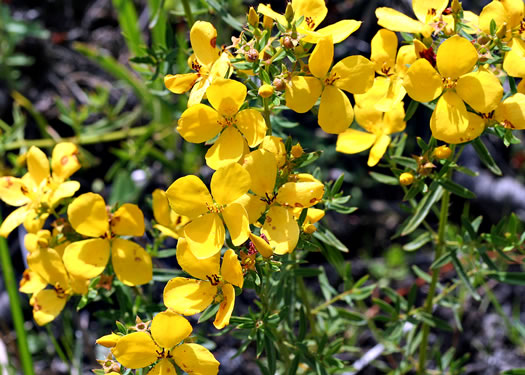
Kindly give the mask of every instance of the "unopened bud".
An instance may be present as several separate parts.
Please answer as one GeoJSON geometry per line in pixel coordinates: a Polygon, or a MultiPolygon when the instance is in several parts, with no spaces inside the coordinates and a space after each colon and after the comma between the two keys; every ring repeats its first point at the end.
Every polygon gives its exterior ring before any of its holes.
{"type": "Polygon", "coordinates": [[[503,39],[505,37],[507,30],[507,23],[505,22],[500,26],[496,32],[496,36],[500,39],[503,39]]]}
{"type": "Polygon", "coordinates": [[[313,224],[310,224],[303,226],[303,232],[309,234],[310,234],[314,233],[317,229],[313,224]]]}
{"type": "Polygon", "coordinates": [[[438,147],[434,150],[434,156],[438,159],[448,159],[452,153],[452,151],[447,145],[443,145],[438,147]]]}
{"type": "Polygon", "coordinates": [[[302,146],[299,144],[301,143],[298,143],[292,147],[291,152],[291,153],[294,158],[298,158],[302,156],[304,152],[302,146]]]}
{"type": "Polygon", "coordinates": [[[285,12],[285,17],[287,21],[291,23],[293,21],[294,15],[294,11],[291,2],[288,2],[285,12]]]}
{"type": "Polygon", "coordinates": [[[273,19],[265,15],[263,17],[263,27],[268,30],[271,30],[273,26],[273,19]]]}
{"type": "Polygon", "coordinates": [[[400,175],[399,180],[400,184],[406,186],[412,184],[414,181],[414,177],[411,173],[405,172],[400,175]]]}
{"type": "Polygon", "coordinates": [[[285,36],[282,40],[282,44],[284,47],[289,49],[294,48],[294,44],[292,38],[289,36],[285,36]]]}
{"type": "Polygon", "coordinates": [[[484,45],[488,44],[491,40],[487,35],[483,34],[478,37],[477,42],[480,45],[484,45]]]}
{"type": "Polygon", "coordinates": [[[259,54],[259,53],[256,49],[252,48],[250,48],[248,52],[245,55],[246,60],[250,62],[254,62],[258,60],[259,54]]]}
{"type": "Polygon", "coordinates": [[[255,27],[258,25],[259,21],[259,17],[257,13],[253,7],[250,7],[247,18],[248,23],[252,26],[255,27]]]}
{"type": "Polygon", "coordinates": [[[110,348],[114,347],[121,336],[118,335],[114,333],[111,333],[111,334],[103,336],[96,340],[96,344],[109,348],[110,348]]]}
{"type": "Polygon", "coordinates": [[[257,94],[263,98],[267,98],[271,96],[274,92],[274,87],[271,85],[267,84],[263,84],[259,89],[257,94]]]}
{"type": "Polygon", "coordinates": [[[277,90],[280,91],[284,91],[286,87],[286,85],[283,79],[279,78],[275,78],[272,83],[273,87],[277,90]]]}
{"type": "Polygon", "coordinates": [[[451,4],[451,8],[453,13],[455,14],[459,14],[462,10],[462,3],[457,0],[453,0],[451,4]]]}

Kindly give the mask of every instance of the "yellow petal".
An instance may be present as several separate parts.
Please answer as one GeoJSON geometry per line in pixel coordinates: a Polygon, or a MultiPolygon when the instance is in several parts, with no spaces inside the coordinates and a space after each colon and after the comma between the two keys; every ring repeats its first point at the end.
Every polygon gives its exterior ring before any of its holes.
{"type": "Polygon", "coordinates": [[[369,60],[362,56],[349,56],[335,64],[331,71],[331,75],[335,74],[337,78],[334,83],[335,86],[348,92],[355,94],[363,93],[372,87],[375,74],[374,64],[369,60]]]}
{"type": "Polygon", "coordinates": [[[390,30],[380,29],[371,40],[371,55],[370,59],[375,65],[375,69],[378,74],[390,74],[393,72],[397,51],[397,46],[398,42],[396,34],[390,30]]]}
{"type": "Polygon", "coordinates": [[[250,232],[249,237],[256,249],[263,257],[268,258],[272,256],[273,255],[273,251],[271,247],[267,241],[262,238],[251,233],[250,232]]]}
{"type": "Polygon", "coordinates": [[[383,27],[392,31],[400,32],[415,33],[421,33],[423,30],[423,24],[409,17],[402,13],[391,8],[384,7],[380,7],[375,10],[376,17],[378,18],[378,25],[383,27]]]}
{"type": "Polygon", "coordinates": [[[3,201],[9,205],[14,206],[21,206],[27,204],[32,200],[25,194],[28,192],[28,189],[23,182],[22,179],[10,176],[0,177],[0,197],[3,201]]]}
{"type": "Polygon", "coordinates": [[[479,117],[473,114],[474,117],[470,116],[461,98],[455,92],[447,91],[443,95],[439,100],[431,117],[430,126],[433,136],[437,139],[449,143],[455,144],[467,142],[479,136],[484,130],[483,122],[478,121],[479,117]]]}
{"type": "Polygon", "coordinates": [[[307,25],[309,29],[313,30],[323,21],[327,14],[328,10],[325,4],[324,0],[292,0],[292,7],[294,11],[294,19],[296,20],[304,16],[305,20],[302,23],[307,25]],[[307,22],[306,21],[307,16],[311,20],[307,22]]]}
{"type": "Polygon", "coordinates": [[[438,49],[436,59],[436,66],[441,75],[441,76],[454,79],[459,77],[464,74],[469,73],[477,62],[478,56],[476,49],[470,41],[462,37],[455,35],[442,43],[438,49]]]}
{"type": "Polygon", "coordinates": [[[115,346],[117,342],[122,336],[118,335],[114,333],[110,333],[112,334],[105,335],[101,337],[96,340],[96,344],[103,346],[107,348],[111,348],[115,346]]]}
{"type": "Polygon", "coordinates": [[[237,203],[231,203],[222,210],[223,219],[230,234],[232,242],[235,246],[238,246],[245,242],[248,238],[248,235],[250,231],[249,224],[249,218],[247,213],[245,209],[241,204],[237,203]]]}
{"type": "Polygon", "coordinates": [[[245,85],[237,81],[229,79],[217,78],[208,88],[206,92],[207,97],[211,105],[218,111],[220,115],[227,117],[232,117],[237,113],[244,102],[247,94],[247,89],[245,85]]]}
{"type": "Polygon", "coordinates": [[[266,216],[266,219],[261,231],[268,239],[272,248],[274,248],[274,253],[282,255],[282,254],[291,253],[295,248],[297,244],[299,236],[299,227],[292,214],[289,210],[283,207],[273,206],[269,210],[266,216]]]}
{"type": "Polygon", "coordinates": [[[111,229],[114,234],[122,236],[143,236],[145,229],[143,213],[137,205],[133,204],[125,203],[113,214],[111,221],[111,229]]]}
{"type": "Polygon", "coordinates": [[[28,255],[27,259],[28,265],[31,269],[39,274],[46,281],[53,286],[57,284],[65,289],[68,285],[68,276],[61,257],[53,248],[43,248],[42,249],[38,249],[28,255]]]}
{"type": "Polygon", "coordinates": [[[177,313],[185,315],[193,315],[202,311],[208,307],[213,302],[217,292],[217,287],[206,281],[178,277],[170,280],[165,286],[163,294],[164,303],[168,308],[177,313]]]}
{"type": "Polygon", "coordinates": [[[54,177],[59,179],[63,181],[70,177],[74,173],[78,170],[81,166],[77,157],[78,152],[78,148],[74,143],[68,142],[60,142],[53,148],[51,165],[54,177]]]}
{"type": "Polygon", "coordinates": [[[26,214],[23,224],[26,230],[31,233],[35,233],[40,230],[43,226],[49,215],[48,213],[40,214],[34,209],[29,209],[26,214]]]}
{"type": "Polygon", "coordinates": [[[8,235],[17,227],[21,224],[32,211],[26,206],[23,206],[18,208],[9,214],[3,221],[0,227],[0,236],[7,238],[8,235]]]}
{"type": "Polygon", "coordinates": [[[152,227],[160,231],[161,235],[164,236],[171,237],[175,239],[178,239],[184,235],[183,232],[183,226],[177,230],[158,224],[156,224],[152,227]]]}
{"type": "Polygon", "coordinates": [[[184,238],[180,238],[177,244],[176,256],[179,266],[187,273],[196,278],[203,280],[207,280],[207,276],[218,275],[220,271],[220,251],[208,258],[200,259],[196,258],[190,250],[187,242],[184,238]]]}
{"type": "Polygon", "coordinates": [[[177,374],[177,373],[172,363],[166,358],[161,358],[159,362],[155,364],[155,365],[148,373],[148,375],[173,375],[177,374]]]}
{"type": "Polygon", "coordinates": [[[190,31],[190,42],[196,56],[199,61],[206,65],[213,63],[219,56],[219,51],[216,46],[217,32],[215,28],[211,23],[204,21],[196,21],[193,25],[190,31]]]}
{"type": "Polygon", "coordinates": [[[463,14],[463,19],[462,21],[465,26],[463,29],[466,33],[470,34],[474,34],[479,33],[479,31],[480,19],[478,15],[473,12],[469,11],[464,11],[463,14]]]}
{"type": "Polygon", "coordinates": [[[149,333],[145,332],[133,332],[135,333],[128,334],[120,338],[115,346],[111,351],[117,361],[127,368],[136,369],[148,366],[154,363],[158,358],[157,353],[160,349],[154,342],[149,333]]]}
{"type": "Polygon", "coordinates": [[[431,20],[435,17],[441,15],[446,8],[450,0],[413,0],[412,5],[414,12],[419,21],[426,23],[431,20]]]}
{"type": "Polygon", "coordinates": [[[166,192],[169,203],[173,210],[180,215],[186,216],[190,218],[194,218],[208,211],[208,207],[213,206],[212,198],[206,186],[201,179],[193,175],[189,175],[180,178],[173,182],[166,192]]]}
{"type": "Polygon", "coordinates": [[[206,159],[206,164],[211,168],[216,170],[220,168],[225,167],[240,160],[244,153],[244,144],[246,142],[240,132],[235,127],[227,127],[219,136],[213,145],[206,153],[205,157],[206,159]]]}
{"type": "Polygon", "coordinates": [[[76,198],[68,207],[68,218],[70,223],[77,232],[83,235],[91,237],[99,237],[105,234],[109,230],[109,225],[105,201],[100,195],[93,193],[85,193],[76,198]]]}
{"type": "Polygon", "coordinates": [[[274,20],[275,20],[282,25],[287,25],[287,21],[285,17],[282,15],[272,10],[271,7],[263,4],[259,4],[257,10],[257,12],[274,20]]]}
{"type": "Polygon", "coordinates": [[[221,275],[225,281],[238,287],[242,289],[244,280],[242,268],[236,253],[232,250],[228,249],[225,253],[223,257],[221,268],[221,275]]]}
{"type": "Polygon", "coordinates": [[[304,113],[310,110],[314,105],[322,91],[322,85],[318,78],[314,77],[294,76],[289,84],[286,85],[286,106],[296,112],[300,113],[304,113]]]}
{"type": "Polygon", "coordinates": [[[512,49],[505,56],[503,64],[503,68],[507,73],[509,75],[513,77],[520,77],[525,78],[525,41],[515,37],[509,45],[512,49]]]}
{"type": "Polygon", "coordinates": [[[162,348],[169,349],[178,344],[192,333],[192,327],[187,319],[169,310],[167,310],[157,314],[153,319],[151,325],[151,334],[155,342],[162,348]]]}
{"type": "Polygon", "coordinates": [[[235,300],[235,292],[233,286],[230,284],[224,284],[222,287],[222,295],[223,299],[220,305],[213,324],[217,329],[221,329],[228,325],[233,311],[235,300]]]}
{"type": "Polygon", "coordinates": [[[318,115],[318,123],[325,132],[331,134],[339,134],[348,128],[352,123],[354,116],[354,112],[351,104],[348,98],[344,92],[336,87],[329,85],[324,88],[321,98],[318,115]]]}
{"type": "Polygon", "coordinates": [[[43,326],[54,320],[60,313],[63,309],[66,302],[66,298],[58,295],[54,289],[46,289],[40,291],[34,295],[32,299],[33,311],[33,316],[36,322],[39,326],[43,326]]]}
{"type": "Polygon", "coordinates": [[[517,93],[500,103],[495,112],[495,117],[498,121],[506,124],[512,128],[519,129],[525,129],[525,94],[521,93],[517,93]]]}
{"type": "Polygon", "coordinates": [[[315,47],[312,52],[309,58],[308,67],[311,73],[315,76],[321,79],[325,77],[333,61],[334,49],[333,43],[331,35],[320,39],[315,47]]]}
{"type": "Polygon", "coordinates": [[[241,204],[245,209],[248,215],[250,225],[251,224],[255,224],[264,212],[266,209],[267,204],[260,199],[260,197],[249,193],[247,193],[237,199],[235,202],[241,204]]]}
{"type": "Polygon", "coordinates": [[[280,167],[284,165],[286,161],[286,150],[282,138],[274,136],[266,136],[263,140],[259,146],[259,149],[263,149],[269,151],[273,153],[275,157],[277,162],[277,166],[280,167]]]}
{"type": "Polygon", "coordinates": [[[481,113],[488,113],[494,110],[500,102],[503,95],[503,88],[498,78],[492,73],[488,71],[477,71],[461,76],[458,81],[456,87],[456,91],[461,98],[475,110],[481,113]]]}
{"type": "Polygon", "coordinates": [[[188,99],[187,106],[188,108],[197,104],[200,104],[206,93],[206,91],[212,81],[208,78],[202,77],[201,79],[196,81],[193,87],[190,92],[188,99]]]}
{"type": "Polygon", "coordinates": [[[27,166],[29,174],[37,187],[45,179],[50,176],[50,170],[49,161],[46,155],[39,148],[35,146],[31,146],[26,156],[27,166]]]}
{"type": "Polygon", "coordinates": [[[55,206],[60,200],[73,196],[80,187],[80,183],[76,181],[67,181],[60,184],[52,193],[49,201],[51,206],[55,206]]]}
{"type": "MultiPolygon", "coordinates": [[[[347,20],[342,20],[330,25],[317,30],[315,33],[320,35],[320,39],[321,38],[328,36],[332,37],[333,44],[336,44],[346,39],[350,35],[356,31],[360,27],[362,22],[354,20],[349,19],[347,20]]],[[[305,42],[312,43],[308,35],[303,39],[305,42]]]]}
{"type": "Polygon", "coordinates": [[[119,280],[123,282],[125,285],[134,286],[148,283],[152,278],[152,264],[151,257],[142,247],[135,243],[124,239],[117,238],[112,241],[111,246],[112,262],[115,272],[119,280]]]}
{"type": "Polygon", "coordinates": [[[218,215],[214,213],[210,213],[197,218],[188,224],[186,226],[184,231],[186,240],[188,241],[189,247],[196,258],[201,259],[207,258],[219,252],[224,243],[225,237],[225,231],[223,222],[218,215]]]}
{"type": "Polygon", "coordinates": [[[184,371],[190,375],[217,375],[220,363],[216,360],[211,352],[201,345],[191,343],[187,344],[185,343],[175,348],[172,354],[177,365],[184,371]]]}
{"type": "Polygon", "coordinates": [[[247,155],[244,160],[243,167],[249,172],[251,179],[251,189],[257,196],[264,197],[268,194],[273,194],[277,173],[277,164],[276,159],[273,153],[262,149],[258,149],[247,155]]]}
{"type": "Polygon", "coordinates": [[[24,272],[19,284],[19,291],[23,293],[29,294],[33,294],[38,292],[44,289],[48,285],[47,281],[42,278],[39,274],[35,272],[30,269],[26,269],[24,272]]]}
{"type": "Polygon", "coordinates": [[[524,19],[525,7],[523,0],[500,0],[504,7],[506,12],[507,17],[508,27],[512,29],[520,25],[520,22],[524,19]]]}
{"type": "Polygon", "coordinates": [[[109,241],[104,239],[90,239],[82,241],[74,242],[68,245],[64,251],[63,260],[65,266],[68,272],[74,276],[86,278],[92,278],[97,276],[103,272],[109,259],[110,253],[109,241]]]}
{"type": "Polygon", "coordinates": [[[219,133],[222,128],[219,122],[220,115],[212,108],[203,104],[195,104],[184,111],[181,116],[178,122],[177,130],[182,137],[187,141],[193,143],[202,143],[215,137],[219,133]]]}
{"type": "Polygon", "coordinates": [[[284,206],[293,207],[309,207],[319,203],[324,194],[324,185],[320,182],[288,182],[281,186],[277,194],[277,202],[284,206]]]}
{"type": "Polygon", "coordinates": [[[490,25],[492,20],[494,20],[496,24],[497,28],[507,21],[507,17],[505,9],[501,1],[492,1],[482,9],[479,18],[479,26],[481,30],[487,34],[490,34],[490,25]]]}
{"type": "Polygon", "coordinates": [[[236,119],[237,127],[245,137],[248,143],[249,147],[255,147],[261,143],[266,134],[267,128],[266,124],[262,115],[260,112],[253,109],[246,109],[241,111],[236,115],[236,119]]]}
{"type": "Polygon", "coordinates": [[[427,60],[420,58],[411,65],[404,77],[403,85],[408,95],[413,99],[420,102],[428,102],[438,97],[441,93],[443,89],[442,81],[441,77],[427,60]]]}
{"type": "Polygon", "coordinates": [[[375,108],[380,111],[388,113],[394,108],[398,108],[406,94],[406,90],[403,86],[403,82],[399,76],[394,76],[389,79],[390,83],[387,90],[386,94],[378,100],[379,101],[375,104],[375,108]]]}
{"type": "Polygon", "coordinates": [[[171,208],[170,208],[166,192],[160,189],[155,189],[152,195],[152,200],[153,214],[156,222],[164,226],[171,226],[171,208]]]}
{"type": "Polygon", "coordinates": [[[194,85],[196,81],[199,77],[199,75],[195,73],[189,73],[185,74],[179,74],[173,75],[169,74],[164,77],[164,84],[168,90],[176,94],[181,94],[186,92],[190,90],[194,85]]]}
{"type": "Polygon", "coordinates": [[[396,71],[398,75],[403,76],[406,72],[411,64],[416,61],[417,58],[414,46],[410,45],[405,45],[400,47],[397,53],[396,64],[396,71]]]}
{"type": "Polygon", "coordinates": [[[383,121],[384,128],[383,129],[384,134],[390,134],[403,131],[406,126],[406,122],[404,121],[405,115],[404,107],[402,101],[393,106],[390,111],[384,114],[383,121]]]}
{"type": "Polygon", "coordinates": [[[372,147],[370,151],[368,162],[368,166],[372,167],[376,165],[385,153],[387,148],[390,143],[391,139],[388,135],[380,135],[377,139],[372,147]]]}
{"type": "Polygon", "coordinates": [[[349,154],[353,154],[361,152],[371,147],[375,143],[376,139],[376,135],[369,133],[360,131],[353,129],[347,129],[346,131],[338,135],[336,146],[336,151],[349,154]]]}
{"type": "Polygon", "coordinates": [[[219,169],[212,175],[210,186],[214,200],[219,204],[222,205],[231,203],[249,190],[251,185],[250,173],[237,163],[234,163],[219,169]]]}

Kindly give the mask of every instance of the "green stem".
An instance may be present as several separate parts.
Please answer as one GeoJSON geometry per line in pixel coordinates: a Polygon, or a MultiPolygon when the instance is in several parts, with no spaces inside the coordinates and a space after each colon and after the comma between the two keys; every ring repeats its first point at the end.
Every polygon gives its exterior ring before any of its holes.
{"type": "MultiPolygon", "coordinates": [[[[19,298],[17,284],[14,271],[9,252],[6,239],[0,237],[0,261],[6,287],[10,302],[10,306],[15,330],[17,337],[17,342],[21,365],[25,375],[34,375],[33,363],[28,344],[26,332],[24,325],[24,319],[19,298]]],[[[0,212],[0,220],[2,219],[0,212]]]]}
{"type": "Polygon", "coordinates": [[[268,102],[268,98],[263,98],[263,102],[264,108],[263,116],[267,127],[267,135],[272,135],[272,126],[270,118],[270,110],[268,102]]]}
{"type": "MultiPolygon", "coordinates": [[[[439,259],[442,255],[446,247],[445,240],[445,235],[448,219],[448,213],[450,197],[450,192],[445,189],[441,202],[441,208],[440,212],[438,234],[435,259],[439,259]]],[[[419,352],[419,360],[418,375],[425,375],[426,356],[427,352],[428,338],[430,330],[430,326],[425,322],[423,322],[422,329],[422,337],[419,352]]],[[[424,312],[431,314],[433,307],[433,302],[440,270],[435,268],[432,272],[432,277],[429,290],[424,307],[424,312]]],[[[451,178],[452,168],[447,173],[447,179],[451,178]]]]}
{"type": "Polygon", "coordinates": [[[48,334],[49,338],[50,338],[55,349],[55,350],[62,361],[67,365],[69,365],[69,361],[66,355],[60,346],[60,345],[56,339],[52,331],[51,330],[50,325],[49,323],[46,327],[48,334]]]}
{"type": "MultiPolygon", "coordinates": [[[[61,142],[71,142],[77,144],[91,144],[103,142],[107,142],[126,138],[140,136],[146,134],[151,126],[151,124],[130,129],[120,130],[104,134],[96,135],[84,135],[60,139],[61,142]]],[[[36,140],[21,140],[12,142],[5,145],[4,150],[7,151],[23,148],[28,148],[32,146],[43,147],[53,147],[58,141],[51,139],[38,139],[36,140]]]]}
{"type": "Polygon", "coordinates": [[[194,20],[190,5],[188,0],[182,0],[182,2],[184,10],[186,16],[186,20],[190,28],[191,28],[192,24],[193,26],[194,20]]]}

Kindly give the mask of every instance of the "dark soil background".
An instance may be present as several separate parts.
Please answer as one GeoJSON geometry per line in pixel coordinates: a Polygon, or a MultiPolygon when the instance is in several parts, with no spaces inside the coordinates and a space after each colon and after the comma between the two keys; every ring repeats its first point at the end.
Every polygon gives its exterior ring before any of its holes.
{"type": "MultiPolygon", "coordinates": [[[[33,65],[21,69],[21,80],[16,86],[34,105],[61,136],[70,136],[70,128],[62,124],[54,98],[81,103],[87,101],[83,92],[103,84],[111,88],[110,102],[115,104],[123,94],[128,95],[127,108],[132,108],[139,102],[134,94],[118,85],[111,76],[72,48],[73,42],[83,42],[106,50],[123,64],[127,64],[131,56],[126,47],[112,3],[108,0],[3,0],[3,6],[7,6],[15,19],[39,24],[51,33],[48,39],[28,38],[17,45],[17,51],[34,59],[33,65]]],[[[394,263],[394,272],[399,271],[403,278],[395,279],[386,273],[387,251],[393,246],[390,238],[405,216],[399,205],[402,196],[399,189],[390,189],[375,183],[369,178],[365,155],[327,154],[320,164],[329,177],[335,178],[343,171],[351,171],[345,182],[345,190],[353,195],[352,203],[360,209],[350,216],[328,215],[325,222],[351,251],[345,258],[352,262],[353,276],[357,278],[370,273],[376,279],[387,278],[394,289],[406,289],[416,282],[415,276],[407,270],[407,264],[415,264],[426,271],[431,262],[431,253],[423,251],[404,255],[403,260],[406,264],[394,263]]],[[[463,330],[448,334],[432,332],[430,343],[441,342],[445,348],[452,343],[460,355],[471,353],[464,373],[494,375],[511,368],[525,367],[524,346],[510,340],[508,329],[501,317],[494,309],[467,298],[462,315],[463,330]]],[[[477,193],[478,198],[472,204],[470,212],[485,215],[482,229],[487,230],[493,223],[511,212],[516,212],[521,219],[525,219],[525,189],[523,185],[523,153],[510,153],[498,140],[489,145],[500,166],[505,166],[503,178],[495,178],[478,164],[476,154],[467,149],[462,161],[482,174],[477,178],[457,180],[477,193]]],[[[369,56],[369,42],[378,28],[373,10],[380,6],[391,6],[412,14],[409,1],[342,1],[327,1],[329,12],[325,25],[347,18],[364,20],[362,27],[346,41],[337,46],[336,57],[359,53],[369,56]]],[[[55,331],[64,329],[63,324],[72,324],[77,340],[84,342],[80,349],[83,353],[82,374],[88,374],[90,369],[99,367],[94,358],[102,358],[94,350],[94,342],[102,333],[86,310],[60,324],[53,325],[55,331]]],[[[37,374],[48,375],[67,374],[67,367],[55,356],[45,354],[54,352],[46,338],[46,329],[34,326],[30,311],[26,305],[27,325],[35,352],[37,374]]],[[[215,338],[217,345],[214,353],[221,364],[221,374],[258,374],[254,361],[254,350],[249,350],[245,355],[230,359],[240,343],[229,335],[215,338]]],[[[519,320],[525,324],[525,301],[522,297],[525,290],[521,287],[499,284],[492,289],[507,317],[519,310],[519,320]]],[[[7,295],[0,279],[0,341],[5,344],[7,355],[16,363],[16,340],[12,327],[7,295]]],[[[103,175],[113,157],[107,144],[89,146],[88,150],[105,162],[80,176],[87,182],[92,176],[103,175]]],[[[0,76],[0,118],[11,124],[13,102],[9,92],[14,88],[0,76]]],[[[413,119],[407,128],[411,136],[428,137],[428,116],[424,114],[413,119]]],[[[334,138],[322,136],[314,123],[306,126],[311,135],[302,145],[313,148],[319,143],[334,144],[334,138]]],[[[25,267],[15,231],[10,237],[10,250],[19,278],[25,267]]],[[[135,2],[139,11],[139,21],[145,36],[150,15],[144,0],[135,2]]],[[[254,298],[244,292],[236,307],[236,313],[240,315],[254,298]]],[[[464,8],[477,12],[489,1],[463,1],[464,8]]],[[[452,200],[451,221],[458,220],[463,206],[452,200]]],[[[170,20],[174,30],[187,28],[183,18],[173,16],[170,20]]],[[[453,318],[449,310],[439,309],[436,316],[453,323],[453,318]]],[[[371,337],[364,335],[360,343],[363,348],[371,348],[376,344],[371,337]]],[[[26,129],[26,139],[39,137],[34,124],[26,129]]],[[[281,12],[285,6],[285,1],[271,1],[273,8],[281,12]]],[[[384,373],[366,366],[359,374],[378,374],[384,373]]],[[[320,256],[310,258],[311,263],[326,264],[325,260],[320,256]]],[[[351,363],[361,358],[350,354],[346,359],[351,363]]],[[[457,276],[451,272],[442,275],[444,280],[457,276]]],[[[427,290],[423,286],[418,297],[422,300],[427,290]]],[[[397,358],[388,358],[389,365],[396,364],[397,358]]],[[[332,286],[341,281],[333,276],[332,286]]],[[[2,206],[4,216],[9,208],[2,206]]],[[[22,302],[28,298],[22,294],[22,302]]]]}

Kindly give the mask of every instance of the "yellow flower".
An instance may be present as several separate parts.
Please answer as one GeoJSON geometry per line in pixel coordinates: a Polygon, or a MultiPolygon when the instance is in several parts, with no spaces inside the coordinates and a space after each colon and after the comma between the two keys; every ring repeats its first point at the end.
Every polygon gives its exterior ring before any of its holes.
{"type": "Polygon", "coordinates": [[[186,141],[194,143],[201,143],[212,139],[219,134],[218,138],[206,154],[206,163],[214,170],[240,160],[248,147],[254,147],[260,144],[265,135],[267,128],[263,116],[257,110],[249,108],[239,111],[246,98],[247,92],[246,86],[240,82],[228,79],[216,79],[206,91],[208,99],[212,107],[202,104],[197,104],[184,111],[179,120],[177,130],[186,141]]]}
{"type": "Polygon", "coordinates": [[[104,270],[111,254],[113,268],[117,276],[124,284],[132,286],[148,283],[152,278],[152,265],[150,255],[139,245],[131,241],[116,236],[142,236],[145,230],[143,213],[136,205],[127,203],[119,207],[110,217],[107,212],[105,201],[100,195],[92,193],[86,193],[75,199],[68,207],[68,217],[72,226],[78,233],[93,238],[71,243],[65,249],[63,258],[67,271],[71,274],[78,277],[92,278],[101,274],[104,270]]]}
{"type": "Polygon", "coordinates": [[[193,254],[185,240],[181,237],[177,245],[177,261],[182,269],[198,280],[180,277],[172,279],[166,284],[163,296],[165,305],[175,312],[185,315],[192,315],[203,311],[219,297],[220,305],[214,323],[216,329],[221,329],[228,325],[234,307],[235,295],[233,285],[242,288],[244,279],[241,265],[235,252],[230,249],[226,251],[223,257],[222,266],[220,262],[220,252],[206,259],[198,259],[193,254]]]}
{"type": "Polygon", "coordinates": [[[517,93],[509,97],[500,103],[494,114],[494,116],[498,122],[506,127],[513,129],[518,129],[522,130],[525,129],[525,94],[521,93],[517,93]]]}
{"type": "Polygon", "coordinates": [[[426,59],[418,59],[410,67],[405,76],[403,84],[409,96],[413,99],[420,102],[428,102],[441,96],[432,115],[430,124],[433,135],[436,139],[453,144],[467,142],[479,136],[484,131],[484,121],[474,113],[468,112],[465,103],[469,104],[476,111],[484,114],[489,113],[496,108],[503,95],[503,89],[497,77],[487,70],[472,71],[478,59],[477,51],[469,40],[456,35],[443,42],[437,51],[436,62],[437,72],[426,59]]]}
{"type": "Polygon", "coordinates": [[[406,125],[404,121],[405,112],[402,102],[397,102],[388,113],[377,110],[374,104],[386,94],[389,89],[389,79],[382,77],[377,77],[371,90],[362,95],[355,95],[356,107],[355,105],[356,120],[367,132],[360,131],[355,129],[348,129],[339,135],[336,144],[336,151],[351,154],[362,152],[367,149],[371,148],[368,161],[368,166],[375,166],[386,152],[387,148],[391,141],[390,134],[403,131],[406,125]]]}
{"type": "Polygon", "coordinates": [[[52,173],[51,172],[48,158],[39,148],[32,146],[26,154],[28,172],[22,178],[18,178],[10,176],[0,177],[0,198],[10,206],[20,206],[8,216],[2,223],[0,227],[0,236],[7,237],[11,231],[23,223],[28,232],[35,232],[41,229],[50,212],[58,204],[61,199],[72,196],[81,186],[77,181],[66,181],[80,166],[76,155],[78,151],[75,145],[71,143],[58,143],[53,150],[51,163],[52,173]]]}
{"type": "Polygon", "coordinates": [[[318,123],[325,132],[333,134],[341,133],[352,123],[354,115],[351,103],[346,95],[342,90],[356,94],[364,93],[372,86],[374,75],[374,65],[367,59],[361,56],[349,56],[337,63],[330,69],[333,59],[334,49],[331,36],[320,39],[309,58],[309,68],[314,77],[294,75],[286,88],[286,105],[297,113],[305,113],[313,107],[320,95],[321,97],[318,116],[318,123]]]}
{"type": "MultiPolygon", "coordinates": [[[[294,15],[291,22],[294,23],[304,16],[303,22],[297,28],[298,33],[304,37],[301,39],[308,43],[316,43],[324,37],[331,36],[333,43],[338,43],[344,40],[361,26],[361,22],[353,20],[343,20],[323,28],[316,30],[319,25],[325,18],[328,12],[326,5],[324,0],[292,0],[291,3],[294,15]]],[[[288,22],[285,16],[273,11],[269,5],[258,4],[258,12],[277,21],[280,24],[287,28],[288,22]]]]}
{"type": "Polygon", "coordinates": [[[176,180],[167,190],[167,197],[173,210],[180,215],[189,217],[192,221],[184,227],[184,237],[188,242],[191,250],[198,259],[204,259],[218,253],[224,244],[225,236],[224,223],[228,228],[232,241],[235,246],[239,245],[246,241],[250,230],[249,226],[248,215],[242,205],[233,201],[247,192],[251,184],[250,174],[236,162],[226,167],[220,168],[214,173],[211,179],[211,193],[201,179],[193,175],[185,176],[176,180]]]}
{"type": "Polygon", "coordinates": [[[229,59],[226,53],[221,54],[219,49],[216,47],[217,31],[211,23],[203,21],[196,21],[190,31],[190,42],[194,51],[194,55],[188,60],[188,64],[195,73],[178,74],[174,75],[169,74],[165,76],[164,81],[165,86],[171,91],[176,94],[181,94],[191,90],[188,102],[188,107],[200,103],[205,94],[208,87],[216,78],[224,78],[229,68],[229,59]]]}
{"type": "Polygon", "coordinates": [[[184,231],[184,227],[190,220],[188,217],[179,215],[170,208],[166,192],[160,189],[156,189],[153,193],[153,211],[154,217],[157,223],[153,227],[161,232],[163,236],[168,236],[177,239],[183,235],[184,231]]]}
{"type": "Polygon", "coordinates": [[[164,311],[154,317],[151,326],[151,332],[136,332],[120,337],[112,350],[113,357],[125,367],[132,369],[144,368],[155,363],[149,374],[158,375],[177,374],[170,358],[184,371],[190,375],[207,374],[213,375],[218,373],[219,363],[209,351],[201,345],[195,344],[180,343],[191,334],[192,328],[187,319],[170,311],[164,311]]]}

